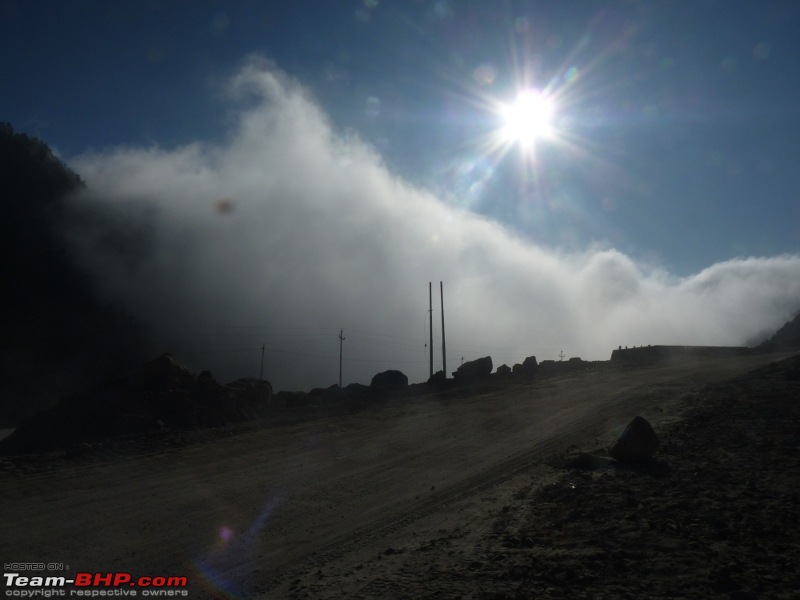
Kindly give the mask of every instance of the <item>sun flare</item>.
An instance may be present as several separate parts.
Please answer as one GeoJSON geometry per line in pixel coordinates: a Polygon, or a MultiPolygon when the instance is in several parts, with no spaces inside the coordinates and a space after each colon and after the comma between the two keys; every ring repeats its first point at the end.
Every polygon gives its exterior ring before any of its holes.
{"type": "Polygon", "coordinates": [[[500,107],[500,116],[504,119],[501,133],[504,140],[508,142],[515,142],[525,146],[531,146],[537,139],[551,135],[552,129],[552,121],[555,107],[551,98],[538,91],[530,90],[519,93],[513,103],[500,107]]]}

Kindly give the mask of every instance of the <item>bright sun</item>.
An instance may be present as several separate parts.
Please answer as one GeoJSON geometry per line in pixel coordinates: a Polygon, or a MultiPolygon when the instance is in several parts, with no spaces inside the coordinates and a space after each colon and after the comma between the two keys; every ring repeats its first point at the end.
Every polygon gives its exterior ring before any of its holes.
{"type": "Polygon", "coordinates": [[[499,111],[503,121],[502,136],[505,141],[518,143],[524,146],[531,146],[539,138],[548,136],[552,131],[552,121],[554,110],[553,100],[539,91],[529,90],[520,93],[512,104],[502,106],[499,111]]]}

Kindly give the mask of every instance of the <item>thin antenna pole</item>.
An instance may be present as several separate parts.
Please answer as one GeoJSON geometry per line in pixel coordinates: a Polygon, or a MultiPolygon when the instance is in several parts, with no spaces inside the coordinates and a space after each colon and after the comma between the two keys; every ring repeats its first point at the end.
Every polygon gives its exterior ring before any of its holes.
{"type": "Polygon", "coordinates": [[[443,367],[443,371],[445,379],[447,378],[446,359],[445,329],[444,309],[443,296],[443,284],[440,280],[441,309],[442,313],[442,345],[443,367]]]}
{"type": "Polygon", "coordinates": [[[432,282],[429,282],[429,346],[430,368],[430,377],[433,377],[433,340],[432,323],[433,319],[432,306],[432,282]]]}
{"type": "Polygon", "coordinates": [[[563,361],[564,355],[563,350],[561,350],[559,356],[560,356],[560,360],[563,361]]]}
{"type": "Polygon", "coordinates": [[[260,375],[259,379],[263,381],[263,370],[264,356],[265,346],[266,345],[262,344],[261,351],[261,360],[260,375]]]}
{"type": "Polygon", "coordinates": [[[340,345],[339,368],[339,389],[342,389],[342,343],[345,339],[342,334],[343,330],[340,329],[339,339],[340,341],[340,345]]]}

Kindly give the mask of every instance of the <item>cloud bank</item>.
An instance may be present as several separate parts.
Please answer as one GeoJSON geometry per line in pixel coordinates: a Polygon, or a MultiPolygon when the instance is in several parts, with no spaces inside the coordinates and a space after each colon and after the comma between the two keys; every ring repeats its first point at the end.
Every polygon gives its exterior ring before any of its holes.
{"type": "Polygon", "coordinates": [[[457,209],[392,175],[375,150],[351,135],[339,134],[307,91],[261,59],[251,58],[233,76],[228,85],[233,121],[228,138],[220,143],[195,143],[174,149],[125,147],[80,156],[70,162],[87,182],[89,190],[73,202],[80,213],[102,212],[104,219],[87,221],[73,232],[74,247],[106,296],[119,302],[149,327],[155,348],[173,351],[195,369],[209,368],[221,379],[258,375],[264,344],[264,375],[278,389],[301,389],[338,382],[339,330],[343,329],[344,382],[369,383],[372,374],[390,368],[402,369],[414,382],[427,379],[428,281],[434,282],[435,371],[441,368],[438,281],[444,282],[449,372],[465,359],[491,354],[496,364],[517,362],[534,353],[539,359],[555,358],[560,351],[587,359],[606,359],[617,345],[666,344],[740,345],[777,328],[791,316],[800,298],[800,256],[749,258],[718,263],[690,277],[678,278],[607,247],[567,254],[523,241],[499,224],[457,209]]]}

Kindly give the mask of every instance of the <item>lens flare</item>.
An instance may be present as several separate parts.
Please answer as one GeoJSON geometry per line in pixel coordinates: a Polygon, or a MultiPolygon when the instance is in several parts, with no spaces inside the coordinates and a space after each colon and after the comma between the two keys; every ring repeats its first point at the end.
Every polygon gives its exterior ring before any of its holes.
{"type": "Polygon", "coordinates": [[[234,533],[232,529],[227,526],[220,527],[219,536],[222,541],[227,543],[234,537],[234,533]]]}
{"type": "Polygon", "coordinates": [[[204,584],[214,590],[215,597],[232,599],[243,597],[242,582],[233,578],[230,574],[235,567],[252,560],[257,551],[259,537],[263,535],[264,528],[272,515],[282,502],[280,496],[267,499],[261,511],[244,531],[237,532],[228,524],[221,525],[217,533],[215,545],[203,552],[192,561],[193,565],[204,584]]]}

